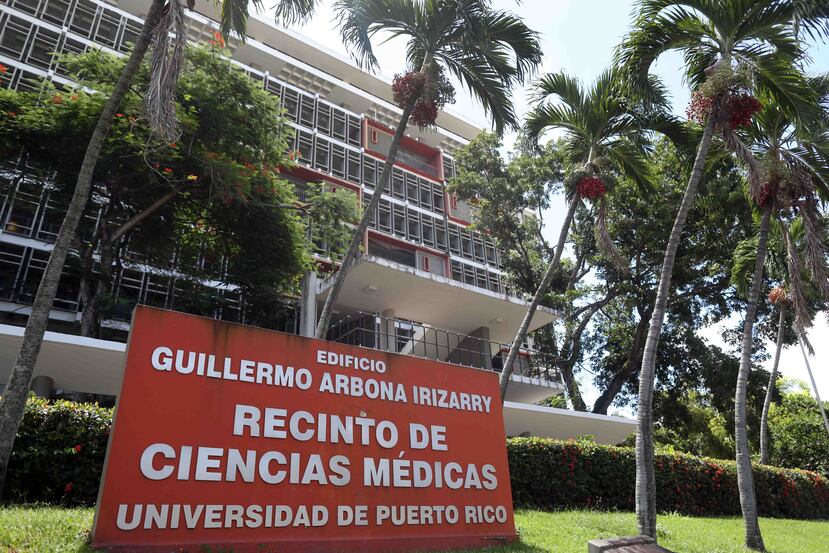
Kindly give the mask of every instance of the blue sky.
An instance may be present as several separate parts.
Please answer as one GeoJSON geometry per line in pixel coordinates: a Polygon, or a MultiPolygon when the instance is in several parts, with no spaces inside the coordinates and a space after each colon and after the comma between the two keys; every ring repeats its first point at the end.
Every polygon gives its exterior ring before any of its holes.
{"type": "MultiPolygon", "coordinates": [[[[495,6],[518,14],[540,34],[544,55],[542,71],[554,71],[563,70],[576,76],[586,83],[592,81],[611,62],[613,50],[629,27],[634,1],[630,0],[525,0],[519,4],[515,1],[495,0],[495,6]]],[[[662,78],[672,97],[674,110],[679,115],[683,115],[690,94],[682,79],[682,60],[677,54],[669,53],[660,58],[653,71],[662,78]]],[[[332,51],[343,53],[344,49],[334,25],[330,0],[326,0],[312,22],[296,29],[332,51]]],[[[829,340],[819,340],[819,336],[829,336],[829,325],[825,316],[820,317],[811,333],[816,349],[816,356],[812,361],[822,399],[829,400],[829,340]]],[[[390,76],[405,70],[404,48],[405,44],[402,40],[392,40],[376,48],[382,75],[390,76]]],[[[451,106],[451,110],[482,126],[488,126],[482,110],[464,91],[458,91],[456,104],[451,106]]],[[[782,353],[781,368],[784,374],[803,380],[808,380],[799,349],[792,348],[782,353]]],[[[551,238],[559,232],[558,224],[564,213],[564,201],[559,197],[544,218],[549,223],[545,233],[551,238]]],[[[829,71],[829,47],[821,45],[809,49],[812,60],[811,70],[815,72],[829,71]]],[[[514,91],[515,110],[521,115],[527,111],[527,88],[514,91]]],[[[714,343],[721,344],[719,328],[710,328],[700,332],[714,343]]],[[[598,393],[585,383],[587,399],[595,397],[598,393]]],[[[510,143],[512,137],[505,138],[510,143]]]]}

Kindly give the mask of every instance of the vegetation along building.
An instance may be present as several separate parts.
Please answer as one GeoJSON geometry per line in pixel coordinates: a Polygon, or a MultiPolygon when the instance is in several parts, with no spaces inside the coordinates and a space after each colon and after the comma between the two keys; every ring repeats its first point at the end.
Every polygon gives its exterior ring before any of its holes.
{"type": "MultiPolygon", "coordinates": [[[[472,139],[482,129],[449,111],[442,111],[437,120],[437,129],[420,130],[413,126],[405,138],[393,174],[364,240],[364,251],[344,283],[329,336],[334,341],[498,371],[526,308],[525,301],[510,294],[503,282],[498,248],[487,237],[469,229],[473,207],[446,193],[445,183],[453,174],[452,152],[472,139]]],[[[342,55],[323,49],[301,35],[275,26],[266,16],[252,16],[246,43],[230,43],[234,61],[266,90],[279,97],[295,131],[294,145],[299,163],[290,176],[298,184],[322,181],[337,192],[357,194],[365,206],[376,188],[400,109],[393,103],[390,81],[361,71],[342,55]]],[[[125,237],[125,260],[118,269],[113,292],[125,309],[104,322],[102,340],[78,336],[79,294],[77,282],[67,273],[55,302],[32,388],[40,395],[112,401],[119,390],[131,306],[140,303],[190,312],[192,284],[176,278],[176,267],[183,263],[213,264],[221,272],[221,260],[174,256],[167,268],[143,264],[140,243],[125,237]]],[[[59,63],[60,54],[97,48],[123,55],[137,36],[147,3],[142,0],[5,0],[0,6],[0,63],[8,69],[0,76],[2,86],[23,89],[45,77],[58,84],[71,85],[59,63]]],[[[5,383],[21,338],[26,315],[47,260],[50,247],[62,219],[62,211],[40,182],[3,176],[0,202],[0,379],[5,383]]],[[[602,442],[619,442],[634,429],[632,420],[541,407],[534,403],[564,391],[552,359],[526,347],[510,384],[505,411],[507,434],[571,437],[590,433],[602,442]]],[[[328,293],[330,279],[309,274],[292,310],[287,310],[278,330],[312,336],[317,310],[328,293]]],[[[200,293],[224,298],[216,307],[200,314],[245,323],[245,302],[233,290],[205,280],[200,293]]],[[[212,3],[201,2],[188,14],[190,39],[207,43],[219,27],[211,17],[212,3]]],[[[534,319],[531,331],[554,321],[555,313],[541,308],[534,319]]],[[[319,263],[332,265],[322,250],[319,263]]]]}

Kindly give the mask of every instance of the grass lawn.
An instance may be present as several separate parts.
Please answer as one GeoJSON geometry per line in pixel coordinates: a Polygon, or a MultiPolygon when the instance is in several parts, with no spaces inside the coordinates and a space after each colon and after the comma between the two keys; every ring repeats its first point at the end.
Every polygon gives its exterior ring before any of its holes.
{"type": "MultiPolygon", "coordinates": [[[[489,550],[494,553],[585,553],[587,540],[596,538],[635,534],[635,519],[632,513],[609,513],[590,511],[566,511],[554,513],[522,510],[516,513],[517,525],[522,538],[520,544],[489,550]]],[[[86,545],[93,514],[92,509],[67,509],[42,506],[30,507],[10,506],[0,508],[0,552],[92,552],[86,545]]],[[[741,520],[737,518],[702,518],[673,515],[659,516],[658,530],[660,544],[678,553],[743,553],[741,520]]],[[[777,519],[764,519],[760,522],[769,553],[829,553],[829,522],[800,521],[777,519]]]]}

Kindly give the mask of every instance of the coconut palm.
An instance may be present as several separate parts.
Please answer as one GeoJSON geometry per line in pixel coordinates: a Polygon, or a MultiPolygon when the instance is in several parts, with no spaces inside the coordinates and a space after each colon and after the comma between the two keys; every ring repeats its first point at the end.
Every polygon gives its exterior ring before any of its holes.
{"type": "Polygon", "coordinates": [[[505,397],[515,361],[528,332],[531,321],[559,266],[563,249],[577,208],[588,200],[596,210],[596,236],[599,247],[619,271],[624,271],[628,265],[620,256],[608,234],[605,219],[607,205],[605,193],[611,188],[615,173],[632,179],[644,189],[649,188],[651,176],[647,158],[650,145],[642,139],[642,133],[649,131],[663,132],[676,141],[684,141],[686,137],[680,121],[666,113],[668,102],[660,84],[652,79],[649,84],[647,97],[634,102],[624,97],[621,76],[616,70],[605,70],[589,89],[584,89],[577,79],[562,72],[546,74],[535,83],[535,106],[527,117],[526,132],[529,139],[535,143],[545,131],[557,129],[565,131],[563,149],[572,169],[565,182],[568,208],[551,261],[532,299],[514,340],[500,375],[501,399],[505,397]]]}
{"type": "MultiPolygon", "coordinates": [[[[185,9],[182,0],[152,0],[142,28],[117,81],[104,105],[90,139],[78,174],[77,183],[36,293],[18,354],[0,401],[0,495],[3,490],[7,468],[15,437],[21,421],[31,378],[41,346],[63,267],[91,190],[93,174],[106,138],[116,114],[128,91],[149,47],[153,43],[150,84],[147,94],[147,116],[154,129],[163,137],[176,132],[173,98],[186,42],[185,9]]],[[[248,13],[248,0],[221,0],[221,29],[226,34],[234,32],[244,40],[248,13]]],[[[309,17],[315,5],[312,0],[279,0],[276,13],[288,22],[309,17]]],[[[192,9],[195,0],[186,0],[188,9],[192,9]]],[[[261,2],[255,0],[254,5],[261,6],[261,2]]]]}
{"type": "Polygon", "coordinates": [[[422,127],[433,125],[439,108],[452,98],[453,92],[445,74],[453,75],[480,103],[491,118],[498,133],[517,124],[510,97],[513,85],[523,82],[541,61],[541,52],[537,34],[512,14],[492,9],[487,0],[339,0],[335,5],[343,41],[361,67],[373,70],[378,66],[371,41],[379,34],[408,38],[406,60],[410,69],[408,73],[395,79],[395,98],[402,111],[377,187],[357,226],[330,288],[315,331],[316,338],[325,338],[335,303],[358,251],[372,214],[376,211],[384,185],[389,181],[400,144],[410,120],[422,127]]]}
{"type": "MultiPolygon", "coordinates": [[[[686,219],[694,201],[714,134],[728,125],[728,108],[754,84],[762,85],[778,104],[805,121],[814,120],[819,114],[814,96],[796,66],[805,56],[797,37],[798,30],[825,37],[828,11],[824,3],[801,0],[639,0],[633,30],[624,40],[618,52],[618,60],[629,74],[633,84],[640,86],[647,81],[650,68],[663,52],[678,50],[684,55],[686,81],[697,94],[696,99],[707,105],[697,113],[704,129],[686,190],[666,245],[654,310],[652,315],[640,371],[637,422],[636,511],[639,533],[656,537],[656,491],[655,484],[652,417],[653,390],[656,355],[669,295],[674,262],[686,219]],[[744,78],[740,84],[737,72],[744,78]]],[[[758,528],[747,528],[748,546],[763,549],[763,544],[758,528]]]]}

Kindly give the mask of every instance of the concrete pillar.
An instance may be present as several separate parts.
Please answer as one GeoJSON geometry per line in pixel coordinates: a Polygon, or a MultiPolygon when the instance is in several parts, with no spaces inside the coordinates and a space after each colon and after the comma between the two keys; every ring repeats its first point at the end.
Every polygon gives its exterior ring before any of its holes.
{"type": "Polygon", "coordinates": [[[396,352],[397,350],[397,341],[396,328],[394,323],[396,315],[394,310],[386,310],[381,313],[380,326],[379,324],[380,340],[379,349],[383,351],[396,352]]]}
{"type": "Polygon", "coordinates": [[[300,331],[300,335],[306,337],[314,337],[317,321],[317,304],[316,300],[317,282],[317,274],[313,271],[307,271],[303,277],[301,291],[300,331]]]}
{"type": "Polygon", "coordinates": [[[54,387],[54,381],[51,377],[43,375],[38,375],[33,378],[30,385],[30,390],[38,397],[49,399],[51,398],[54,387]]]}

